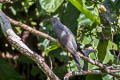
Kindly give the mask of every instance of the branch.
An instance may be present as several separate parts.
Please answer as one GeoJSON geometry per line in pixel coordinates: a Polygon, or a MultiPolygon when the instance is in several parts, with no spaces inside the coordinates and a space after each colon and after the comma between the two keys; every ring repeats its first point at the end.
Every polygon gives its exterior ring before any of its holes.
{"type": "Polygon", "coordinates": [[[7,16],[7,17],[13,25],[19,26],[28,31],[34,34],[34,35],[38,35],[44,38],[46,38],[53,42],[54,42],[59,45],[61,44],[55,39],[47,34],[46,34],[35,29],[30,26],[27,25],[13,19],[7,16]]]}
{"type": "MultiPolygon", "coordinates": [[[[107,73],[100,71],[102,70],[90,70],[92,71],[87,71],[75,72],[70,72],[65,75],[64,80],[69,80],[69,78],[75,76],[88,75],[94,75],[101,74],[105,74],[107,73]]],[[[117,70],[111,70],[111,72],[120,72],[120,69],[119,71],[117,70]]]]}
{"type": "Polygon", "coordinates": [[[92,74],[90,75],[95,74],[104,74],[99,70],[91,70],[93,71],[88,71],[76,72],[70,72],[65,75],[64,80],[69,80],[70,77],[76,76],[87,75],[92,74]]]}
{"type": "Polygon", "coordinates": [[[31,50],[22,42],[20,37],[16,35],[14,31],[12,29],[10,22],[4,13],[0,11],[0,22],[2,29],[3,32],[6,37],[10,43],[16,47],[21,53],[27,56],[36,62],[39,67],[40,68],[41,68],[44,73],[51,79],[49,80],[60,80],[52,71],[45,62],[43,58],[35,52],[31,50]]]}
{"type": "Polygon", "coordinates": [[[112,65],[114,66],[110,66],[107,68],[114,69],[120,67],[120,65],[112,65]]]}
{"type": "Polygon", "coordinates": [[[78,52],[77,55],[81,57],[79,58],[81,58],[90,63],[97,66],[101,69],[101,71],[109,74],[115,77],[120,78],[120,75],[114,73],[106,66],[99,62],[93,60],[83,55],[82,53],[78,52]]]}

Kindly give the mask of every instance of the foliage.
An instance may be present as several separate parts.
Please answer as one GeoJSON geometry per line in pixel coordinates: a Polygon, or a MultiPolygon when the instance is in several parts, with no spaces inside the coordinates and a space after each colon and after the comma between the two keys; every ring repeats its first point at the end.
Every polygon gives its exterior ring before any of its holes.
{"type": "MultiPolygon", "coordinates": [[[[113,0],[115,1],[109,0],[57,0],[14,0],[13,3],[4,3],[0,5],[1,10],[2,10],[10,17],[18,21],[20,21],[31,26],[36,29],[46,33],[53,37],[57,38],[53,32],[53,30],[52,26],[48,20],[49,18],[53,16],[58,16],[63,24],[67,25],[69,29],[73,32],[76,38],[78,44],[81,44],[78,46],[82,49],[90,47],[94,48],[96,51],[97,59],[96,59],[94,54],[93,53],[89,54],[90,58],[95,59],[103,63],[107,65],[115,65],[115,61],[116,61],[115,57],[112,53],[111,50],[118,52],[119,52],[120,46],[120,34],[119,30],[120,26],[120,0],[113,0]],[[106,11],[102,6],[103,4],[106,8],[106,11]]],[[[8,43],[1,31],[0,38],[2,42],[0,42],[0,57],[3,59],[0,59],[0,80],[46,80],[47,76],[40,70],[34,62],[25,56],[22,55],[14,48],[8,43]],[[12,58],[10,58],[6,55],[12,55],[12,58]],[[13,59],[15,58],[13,57],[18,56],[18,58],[13,59]]],[[[57,45],[55,43],[51,42],[48,40],[32,34],[30,32],[26,31],[21,28],[17,26],[12,25],[14,30],[23,40],[30,48],[38,53],[44,57],[48,65],[51,66],[51,61],[52,63],[53,70],[62,80],[66,73],[72,69],[73,71],[77,71],[76,66],[73,60],[70,55],[57,45]]],[[[95,79],[105,80],[107,79],[112,80],[113,77],[109,75],[85,75],[87,76],[83,76],[85,80],[97,80],[95,79]]],[[[99,68],[94,65],[89,64],[88,68],[89,70],[93,69],[97,69],[99,68]]],[[[80,60],[82,65],[83,67],[84,65],[83,60],[80,60]]],[[[76,78],[72,80],[74,80],[78,79],[78,77],[74,77],[76,78]]]]}

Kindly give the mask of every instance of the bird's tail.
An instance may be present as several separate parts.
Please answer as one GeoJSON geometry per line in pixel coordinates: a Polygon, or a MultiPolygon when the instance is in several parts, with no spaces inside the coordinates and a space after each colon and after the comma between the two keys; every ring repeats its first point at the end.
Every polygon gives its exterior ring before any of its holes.
{"type": "Polygon", "coordinates": [[[73,54],[72,55],[74,60],[76,64],[79,71],[81,70],[81,65],[79,59],[80,61],[79,55],[78,57],[75,53],[73,54]]]}

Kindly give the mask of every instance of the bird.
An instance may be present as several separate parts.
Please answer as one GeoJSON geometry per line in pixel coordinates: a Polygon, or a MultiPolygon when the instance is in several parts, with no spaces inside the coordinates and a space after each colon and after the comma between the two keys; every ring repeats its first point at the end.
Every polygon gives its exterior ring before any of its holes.
{"type": "Polygon", "coordinates": [[[50,18],[50,21],[53,25],[53,29],[54,33],[58,39],[58,40],[63,47],[68,51],[70,52],[76,64],[78,70],[80,71],[81,69],[81,65],[79,59],[80,59],[78,55],[77,54],[77,50],[78,48],[77,43],[73,34],[69,28],[65,25],[61,23],[61,21],[57,18],[59,17],[54,17],[50,18]]]}

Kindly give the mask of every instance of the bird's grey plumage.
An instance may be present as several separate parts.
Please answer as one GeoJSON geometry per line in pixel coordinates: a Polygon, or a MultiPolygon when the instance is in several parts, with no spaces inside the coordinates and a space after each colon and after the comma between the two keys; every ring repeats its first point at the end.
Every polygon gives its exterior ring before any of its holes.
{"type": "Polygon", "coordinates": [[[76,55],[77,51],[77,44],[75,38],[73,34],[66,26],[62,24],[58,18],[52,18],[51,21],[53,25],[54,29],[54,32],[57,37],[58,37],[59,41],[63,47],[65,47],[72,55],[76,63],[78,69],[80,70],[81,68],[79,60],[79,57],[76,55]]]}

